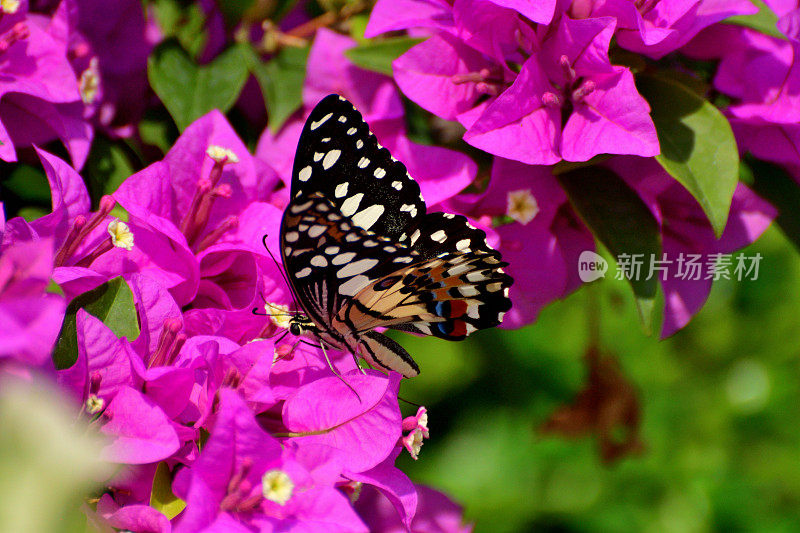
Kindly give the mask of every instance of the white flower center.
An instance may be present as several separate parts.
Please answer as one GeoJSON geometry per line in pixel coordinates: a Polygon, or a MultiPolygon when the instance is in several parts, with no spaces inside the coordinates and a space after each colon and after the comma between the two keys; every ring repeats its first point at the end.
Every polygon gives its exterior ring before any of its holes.
{"type": "Polygon", "coordinates": [[[262,478],[262,491],[265,498],[281,505],[285,505],[291,497],[294,489],[294,484],[289,476],[281,470],[275,469],[266,472],[262,478]]]}
{"type": "Polygon", "coordinates": [[[134,243],[134,236],[127,224],[117,219],[116,219],[108,224],[108,232],[111,237],[113,245],[119,248],[123,248],[129,251],[133,249],[134,243]]]}
{"type": "Polygon", "coordinates": [[[284,305],[267,302],[265,304],[265,310],[272,323],[277,326],[284,329],[288,329],[291,323],[292,315],[289,310],[288,306],[284,305]]]}
{"type": "Polygon", "coordinates": [[[102,410],[104,404],[104,400],[92,394],[87,399],[85,403],[85,410],[88,414],[92,415],[97,413],[102,410]]]}
{"type": "Polygon", "coordinates": [[[0,11],[7,14],[13,14],[17,12],[20,6],[20,0],[0,0],[0,11]]]}
{"type": "Polygon", "coordinates": [[[507,199],[507,215],[523,225],[527,224],[533,220],[540,210],[537,201],[529,189],[522,189],[508,192],[507,199]]]}

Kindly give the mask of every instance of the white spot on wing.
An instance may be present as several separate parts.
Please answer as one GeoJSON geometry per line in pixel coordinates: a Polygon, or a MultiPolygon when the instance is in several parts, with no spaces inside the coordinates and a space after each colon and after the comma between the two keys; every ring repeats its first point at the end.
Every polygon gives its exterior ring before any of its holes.
{"type": "Polygon", "coordinates": [[[315,152],[313,156],[313,160],[316,162],[320,161],[322,158],[324,154],[323,154],[319,152],[315,152]]]}
{"type": "Polygon", "coordinates": [[[351,135],[355,134],[357,130],[355,127],[352,127],[347,130],[347,135],[351,135]]]}
{"type": "Polygon", "coordinates": [[[341,150],[330,150],[325,156],[322,163],[323,168],[326,170],[333,166],[339,158],[341,154],[341,150]]]}
{"type": "Polygon", "coordinates": [[[352,252],[345,252],[334,257],[330,262],[334,265],[341,265],[346,263],[356,256],[356,253],[352,252]]]}
{"type": "Polygon", "coordinates": [[[297,278],[302,278],[307,276],[312,272],[311,268],[307,267],[305,267],[297,272],[296,275],[297,278]]]}
{"type": "Polygon", "coordinates": [[[336,198],[340,198],[346,195],[347,193],[349,183],[347,182],[343,182],[336,186],[334,193],[336,198]]]}
{"type": "Polygon", "coordinates": [[[325,248],[324,252],[329,255],[335,254],[339,252],[340,248],[339,246],[329,246],[325,248]]]}
{"type": "Polygon", "coordinates": [[[312,131],[316,129],[325,122],[332,117],[332,113],[329,113],[326,115],[318,121],[314,122],[311,123],[310,128],[312,131]]]}
{"type": "Polygon", "coordinates": [[[471,243],[471,239],[463,239],[458,241],[456,245],[456,249],[459,251],[465,251],[469,250],[469,247],[471,243]]]}
{"type": "Polygon", "coordinates": [[[360,168],[364,168],[368,166],[370,161],[368,158],[364,157],[362,157],[359,161],[357,165],[360,168]]]}
{"type": "Polygon", "coordinates": [[[361,149],[362,148],[364,144],[362,140],[360,138],[356,143],[356,147],[357,149],[361,149]]]}
{"type": "Polygon", "coordinates": [[[344,296],[353,296],[369,284],[370,279],[367,276],[359,275],[352,278],[339,286],[338,293],[344,296]]]}
{"type": "Polygon", "coordinates": [[[451,268],[447,272],[447,276],[457,276],[461,274],[470,270],[471,266],[467,264],[461,264],[451,268]]]}
{"type": "Polygon", "coordinates": [[[340,115],[338,119],[339,122],[344,123],[347,121],[347,117],[343,115],[340,115]]]}
{"type": "Polygon", "coordinates": [[[443,231],[445,230],[439,230],[430,235],[431,239],[435,241],[440,243],[444,243],[447,237],[445,232],[443,231]]]}
{"type": "Polygon", "coordinates": [[[305,182],[310,178],[312,174],[312,170],[311,166],[307,166],[302,169],[298,172],[298,177],[300,181],[305,182]]]}
{"type": "Polygon", "coordinates": [[[466,276],[467,280],[474,283],[474,282],[478,282],[482,281],[486,278],[482,271],[474,271],[473,272],[469,272],[466,276]]]}
{"type": "Polygon", "coordinates": [[[401,181],[393,181],[391,185],[394,188],[399,191],[400,190],[401,190],[403,185],[401,181]]]}
{"type": "Polygon", "coordinates": [[[394,264],[395,263],[409,263],[413,260],[411,257],[407,256],[401,256],[393,259],[394,264]]]}
{"type": "Polygon", "coordinates": [[[375,204],[355,214],[351,219],[354,224],[363,228],[364,229],[370,229],[377,221],[383,213],[385,209],[383,205],[375,204]]]}
{"type": "Polygon", "coordinates": [[[400,206],[400,211],[410,212],[409,213],[412,217],[416,217],[417,213],[417,207],[411,204],[404,204],[400,206]]]}
{"type": "Polygon", "coordinates": [[[461,295],[468,297],[476,296],[480,293],[474,286],[468,285],[460,286],[458,289],[461,295]]]}
{"type": "Polygon", "coordinates": [[[284,239],[288,242],[293,242],[297,241],[299,237],[299,233],[296,231],[290,231],[286,233],[284,239]]]}
{"type": "Polygon", "coordinates": [[[308,235],[313,238],[319,237],[321,235],[325,232],[326,228],[325,226],[321,225],[313,225],[308,231],[308,235]]]}
{"type": "Polygon", "coordinates": [[[362,274],[370,269],[378,263],[379,259],[365,258],[348,264],[339,270],[336,274],[338,278],[344,278],[362,274]]]}
{"type": "Polygon", "coordinates": [[[378,179],[381,179],[386,175],[386,171],[382,168],[379,167],[375,169],[374,173],[374,177],[378,179]]]}
{"type": "Polygon", "coordinates": [[[319,255],[315,255],[310,261],[311,266],[322,267],[326,267],[328,264],[327,259],[323,256],[319,255]]]}
{"type": "Polygon", "coordinates": [[[290,212],[293,214],[298,214],[304,211],[310,207],[312,205],[313,201],[310,200],[302,204],[295,205],[290,208],[290,212]]]}
{"type": "Polygon", "coordinates": [[[342,214],[349,217],[355,214],[364,195],[363,193],[357,193],[350,197],[345,200],[341,206],[340,210],[342,214]]]}

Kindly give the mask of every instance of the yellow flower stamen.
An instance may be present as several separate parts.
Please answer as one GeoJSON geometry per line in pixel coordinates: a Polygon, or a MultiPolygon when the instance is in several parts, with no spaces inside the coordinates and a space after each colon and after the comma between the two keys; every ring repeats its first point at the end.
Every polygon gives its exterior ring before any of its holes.
{"type": "Polygon", "coordinates": [[[218,163],[239,163],[239,158],[232,150],[215,145],[210,145],[206,152],[209,157],[218,163]]]}

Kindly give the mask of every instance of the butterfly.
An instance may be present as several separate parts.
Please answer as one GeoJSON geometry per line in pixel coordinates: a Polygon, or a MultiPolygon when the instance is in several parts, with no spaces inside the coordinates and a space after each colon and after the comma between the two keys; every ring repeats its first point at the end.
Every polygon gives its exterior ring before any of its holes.
{"type": "Polygon", "coordinates": [[[508,292],[513,279],[502,270],[506,265],[498,252],[487,246],[485,233],[473,226],[463,216],[439,212],[428,213],[419,186],[407,172],[405,166],[380,145],[357,109],[342,96],[334,94],[325,97],[312,111],[302,131],[294,161],[289,202],[283,215],[280,233],[281,254],[291,289],[300,310],[289,321],[289,332],[313,338],[322,345],[344,350],[364,359],[373,367],[412,377],[419,373],[419,366],[397,342],[374,329],[387,328],[459,341],[474,331],[498,325],[511,306],[508,292]]]}

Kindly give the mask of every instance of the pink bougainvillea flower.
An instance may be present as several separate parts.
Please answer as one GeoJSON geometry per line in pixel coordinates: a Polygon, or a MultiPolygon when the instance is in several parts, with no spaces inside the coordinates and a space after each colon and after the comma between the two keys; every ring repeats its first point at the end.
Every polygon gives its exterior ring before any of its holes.
{"type": "Polygon", "coordinates": [[[337,377],[326,377],[300,387],[295,394],[289,397],[283,407],[283,422],[292,433],[329,431],[295,438],[303,445],[318,444],[341,449],[347,455],[344,467],[350,472],[361,472],[371,469],[386,459],[395,447],[401,436],[401,417],[397,401],[397,394],[401,377],[393,372],[387,377],[376,371],[371,371],[364,375],[358,372],[352,372],[342,375],[347,384],[337,377]],[[318,398],[337,398],[337,402],[319,402],[318,398]],[[357,396],[350,387],[358,392],[357,396]]]}
{"type": "MultiPolygon", "coordinates": [[[[139,121],[147,103],[147,58],[154,44],[148,37],[143,4],[135,0],[123,0],[109,4],[100,0],[81,0],[76,2],[77,31],[88,43],[90,49],[97,59],[96,67],[90,62],[80,71],[82,98],[98,107],[97,119],[101,126],[124,137],[133,133],[132,127],[139,121]],[[93,67],[96,71],[102,98],[91,94],[93,67]]],[[[87,52],[73,45],[72,52],[87,52]]]]}
{"type": "Polygon", "coordinates": [[[602,0],[595,3],[592,16],[611,16],[617,19],[616,39],[620,47],[658,59],[682,46],[703,29],[734,15],[747,15],[757,13],[757,8],[748,0],[681,0],[630,2],[626,0],[602,0]]]}
{"type": "Polygon", "coordinates": [[[52,269],[52,249],[47,240],[40,242],[20,242],[9,245],[0,254],[0,338],[0,361],[10,358],[26,366],[51,367],[50,354],[60,330],[66,304],[64,298],[55,294],[45,294],[52,269]]]}
{"type": "Polygon", "coordinates": [[[243,229],[249,241],[243,242],[239,231],[241,214],[267,198],[277,183],[277,175],[266,164],[252,157],[223,116],[215,110],[190,125],[162,161],[153,164],[126,180],[114,195],[131,216],[130,225],[136,230],[140,224],[156,229],[157,233],[143,233],[142,252],[150,261],[154,270],[174,272],[171,290],[176,300],[183,306],[196,299],[197,307],[219,306],[225,309],[247,309],[256,297],[257,281],[263,272],[276,273],[261,244],[261,236],[267,233],[277,234],[277,226],[264,226],[273,219],[243,229]],[[172,253],[160,243],[159,239],[169,238],[172,253]],[[225,291],[236,288],[235,294],[225,291]],[[256,241],[254,230],[260,234],[256,241]],[[179,254],[180,259],[168,255],[179,254]]]}
{"type": "MultiPolygon", "coordinates": [[[[706,266],[715,254],[729,254],[755,241],[768,227],[775,215],[775,209],[740,183],[734,194],[727,225],[720,239],[716,238],[709,222],[698,203],[684,188],[668,175],[655,160],[631,157],[618,157],[605,164],[629,183],[649,207],[661,229],[663,252],[667,260],[674,263],[665,276],[659,272],[665,299],[664,320],[661,333],[663,337],[671,335],[686,325],[707,299],[712,283],[712,278],[708,277],[706,266]],[[698,254],[703,269],[698,280],[691,276],[679,276],[676,264],[682,253],[684,258],[698,254]]],[[[734,263],[729,270],[729,275],[733,274],[734,263]]]]}
{"type": "MultiPolygon", "coordinates": [[[[440,202],[458,193],[473,181],[477,171],[475,164],[465,155],[440,147],[420,145],[409,140],[406,135],[402,102],[397,91],[389,77],[355,67],[345,56],[344,51],[357,45],[354,40],[322,28],[317,34],[309,56],[303,95],[305,111],[309,112],[319,100],[331,93],[338,93],[351,100],[364,117],[381,143],[389,149],[396,158],[402,161],[420,185],[423,196],[429,205],[440,202]]],[[[266,129],[259,142],[256,154],[278,170],[288,186],[291,179],[291,163],[303,123],[300,117],[286,124],[275,138],[266,129]]]]}
{"type": "Polygon", "coordinates": [[[332,486],[339,476],[341,456],[334,450],[321,453],[316,450],[311,458],[290,446],[282,450],[279,442],[261,429],[250,410],[234,390],[221,388],[219,410],[210,438],[196,462],[179,473],[173,485],[176,494],[187,502],[186,508],[177,519],[175,532],[200,531],[207,527],[216,530],[233,520],[247,526],[250,531],[265,527],[275,528],[296,526],[307,522],[310,531],[325,526],[331,531],[367,531],[344,495],[332,486]]]}
{"type": "Polygon", "coordinates": [[[413,520],[417,512],[418,496],[416,488],[409,478],[404,473],[393,465],[402,448],[398,447],[389,457],[380,464],[365,472],[355,473],[345,471],[344,475],[353,481],[364,484],[370,485],[375,488],[389,500],[396,511],[396,515],[404,525],[410,529],[413,520]]]}
{"type": "Polygon", "coordinates": [[[464,137],[467,142],[493,154],[531,164],[551,164],[560,160],[583,161],[601,153],[617,153],[647,156],[657,155],[660,151],[654,125],[650,117],[648,104],[637,92],[631,71],[626,68],[611,65],[607,55],[608,47],[615,28],[614,18],[575,20],[563,16],[556,32],[543,43],[541,53],[530,57],[524,64],[514,83],[485,109],[481,115],[469,128],[464,137]],[[562,128],[562,112],[569,117],[562,128]]]}
{"type": "Polygon", "coordinates": [[[99,517],[103,519],[104,523],[113,528],[139,533],[170,533],[172,529],[169,519],[165,515],[148,505],[136,504],[123,506],[119,506],[109,494],[103,494],[98,501],[96,512],[99,517]]]}
{"type": "Polygon", "coordinates": [[[441,32],[416,45],[393,62],[395,80],[403,93],[420,106],[444,119],[457,120],[468,129],[489,104],[513,82],[515,74],[504,66],[503,62],[488,57],[449,33],[441,32]]]}
{"type": "Polygon", "coordinates": [[[85,409],[93,414],[105,408],[123,386],[139,387],[142,382],[136,375],[134,367],[139,358],[125,338],[120,339],[101,321],[84,310],[79,308],[76,319],[78,357],[74,365],[67,369],[58,372],[58,382],[66,389],[71,391],[80,402],[84,403],[85,409]]]}
{"type": "Polygon", "coordinates": [[[778,26],[788,38],[788,42],[774,38],[760,35],[752,31],[742,32],[741,37],[747,46],[723,56],[714,84],[722,91],[740,99],[728,109],[734,117],[784,124],[794,124],[800,120],[800,10],[795,10],[783,16],[779,21],[778,26]]]}
{"type": "Polygon", "coordinates": [[[163,410],[141,393],[129,387],[121,387],[102,415],[108,421],[100,428],[100,432],[108,436],[111,441],[103,450],[101,455],[104,460],[115,463],[134,464],[143,464],[156,462],[169,457],[179,449],[180,442],[176,432],[163,410]]]}
{"type": "Polygon", "coordinates": [[[594,250],[594,239],[569,206],[566,195],[548,167],[527,165],[507,159],[495,158],[488,188],[482,195],[466,200],[466,198],[448,203],[448,208],[490,223],[492,217],[502,217],[511,221],[493,229],[499,239],[496,247],[510,264],[505,270],[516,280],[509,293],[514,305],[504,318],[502,327],[517,328],[534,321],[542,308],[553,300],[564,297],[579,287],[581,282],[577,276],[578,258],[582,250],[594,250]]]}
{"type": "Polygon", "coordinates": [[[51,32],[49,27],[42,27],[37,18],[27,13],[27,3],[19,3],[17,8],[8,13],[4,13],[0,22],[0,127],[0,159],[7,161],[17,161],[16,149],[60,139],[70,153],[75,168],[82,167],[88,154],[93,132],[89,123],[83,118],[84,108],[79,89],[79,84],[65,52],[67,47],[66,36],[51,32]]]}
{"type": "Polygon", "coordinates": [[[472,525],[464,525],[463,511],[460,506],[455,503],[442,493],[423,485],[415,485],[418,498],[417,510],[413,520],[409,526],[400,519],[391,501],[374,488],[365,486],[355,504],[356,509],[372,531],[379,531],[383,533],[398,533],[406,531],[423,531],[433,533],[467,533],[472,530],[472,525]]]}

